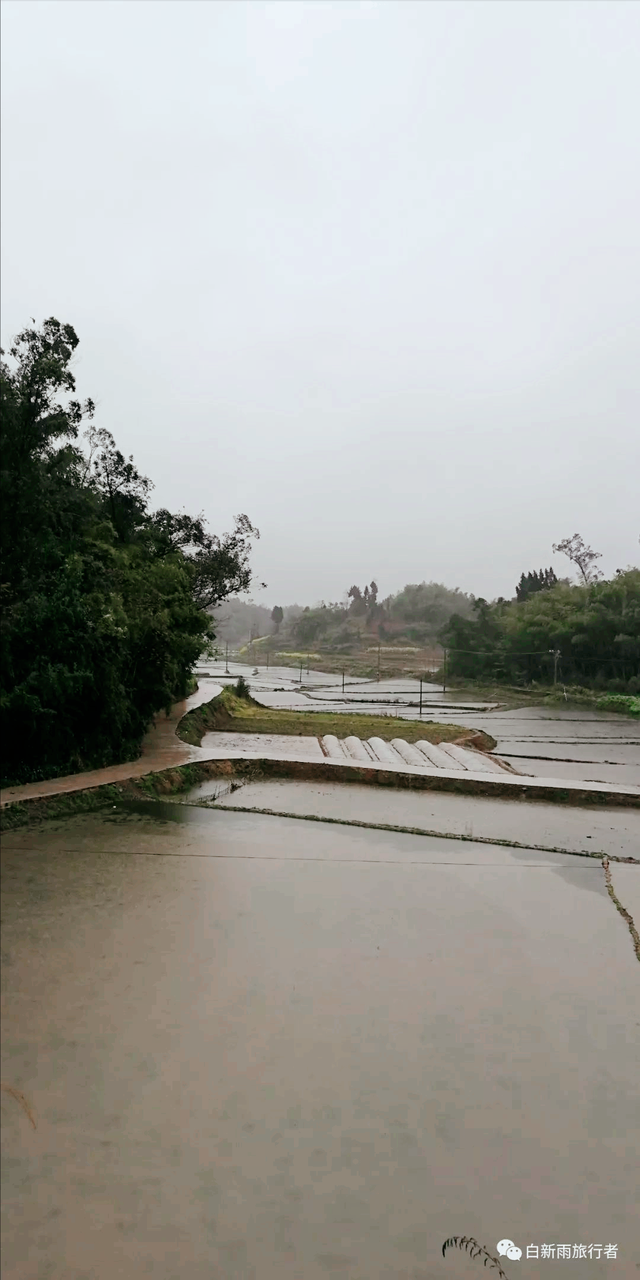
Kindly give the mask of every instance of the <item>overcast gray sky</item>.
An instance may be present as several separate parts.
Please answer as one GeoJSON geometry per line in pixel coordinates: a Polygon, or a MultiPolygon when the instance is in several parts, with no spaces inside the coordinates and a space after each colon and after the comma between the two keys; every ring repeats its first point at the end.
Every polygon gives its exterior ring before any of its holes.
{"type": "Polygon", "coordinates": [[[98,402],[99,420],[154,481],[156,504],[204,512],[219,533],[243,510],[262,529],[253,564],[269,588],[253,596],[265,604],[338,599],[349,584],[376,578],[383,596],[409,582],[436,579],[489,597],[512,594],[521,571],[548,565],[569,569],[550,545],[577,530],[602,554],[606,573],[638,560],[640,472],[639,239],[640,4],[634,3],[376,2],[261,3],[155,0],[7,0],[4,7],[3,343],[32,316],[70,321],[79,333],[78,390],[98,402]]]}

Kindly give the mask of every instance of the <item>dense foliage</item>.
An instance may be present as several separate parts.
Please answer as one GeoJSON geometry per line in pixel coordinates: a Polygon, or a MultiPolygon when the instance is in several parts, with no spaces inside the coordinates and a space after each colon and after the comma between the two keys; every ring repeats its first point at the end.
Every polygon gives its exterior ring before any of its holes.
{"type": "Polygon", "coordinates": [[[448,650],[448,668],[451,675],[479,679],[504,680],[518,684],[559,681],[571,685],[634,694],[640,691],[640,569],[630,568],[609,580],[594,578],[577,586],[562,582],[530,594],[520,601],[475,602],[471,620],[454,615],[440,635],[448,650]]]}
{"type": "Polygon", "coordinates": [[[418,642],[432,642],[436,640],[441,629],[455,612],[463,618],[473,616],[473,597],[457,589],[448,588],[444,584],[432,582],[423,583],[406,585],[397,595],[390,597],[386,603],[392,624],[401,625],[408,639],[418,642]]]}
{"type": "Polygon", "coordinates": [[[2,619],[0,641],[0,694],[4,733],[4,781],[27,781],[134,757],[153,714],[186,692],[192,667],[212,632],[209,611],[232,593],[248,589],[251,578],[248,560],[251,536],[259,536],[245,515],[237,518],[234,532],[219,538],[209,533],[203,518],[148,509],[151,482],[117,448],[110,433],[93,425],[94,404],[74,399],[75,381],[69,365],[79,341],[72,327],[53,319],[18,335],[1,370],[2,452],[0,487],[2,619]]]}
{"type": "Polygon", "coordinates": [[[516,599],[520,602],[524,601],[537,592],[543,590],[547,590],[556,585],[558,579],[552,567],[548,569],[542,569],[538,572],[534,571],[526,574],[523,573],[516,587],[516,599]]]}

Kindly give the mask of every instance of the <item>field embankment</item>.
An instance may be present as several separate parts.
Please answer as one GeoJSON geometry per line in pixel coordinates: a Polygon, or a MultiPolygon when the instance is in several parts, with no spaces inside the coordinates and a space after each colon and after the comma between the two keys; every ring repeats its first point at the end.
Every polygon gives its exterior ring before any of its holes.
{"type": "Polygon", "coordinates": [[[301,735],[320,737],[331,734],[343,738],[353,734],[363,739],[377,735],[387,741],[400,737],[409,742],[425,740],[434,744],[442,742],[473,742],[474,747],[491,751],[497,743],[488,734],[453,724],[442,724],[426,720],[411,720],[394,717],[356,713],[337,713],[264,708],[249,697],[240,697],[229,687],[213,700],[187,713],[178,726],[178,736],[190,745],[199,746],[205,733],[216,730],[260,734],[301,735]]]}

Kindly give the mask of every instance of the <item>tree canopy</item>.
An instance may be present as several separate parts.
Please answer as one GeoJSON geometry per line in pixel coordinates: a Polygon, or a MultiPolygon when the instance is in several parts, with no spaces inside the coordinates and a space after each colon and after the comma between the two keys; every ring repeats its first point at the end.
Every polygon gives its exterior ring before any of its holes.
{"type": "Polygon", "coordinates": [[[611,580],[597,579],[574,585],[564,582],[534,592],[519,602],[476,600],[472,619],[453,615],[441,633],[441,641],[449,650],[448,667],[451,674],[467,678],[506,680],[518,684],[551,681],[558,651],[557,677],[564,683],[634,694],[640,690],[640,569],[619,570],[611,580]]]}
{"type": "Polygon", "coordinates": [[[527,599],[532,595],[541,590],[547,590],[554,586],[558,580],[553,568],[538,571],[534,571],[526,574],[523,573],[516,588],[516,599],[521,602],[527,599]]]}
{"type": "Polygon", "coordinates": [[[408,637],[418,641],[428,642],[436,639],[441,629],[454,613],[464,618],[471,616],[473,607],[473,597],[466,594],[457,588],[451,589],[440,583],[432,582],[424,582],[417,584],[408,584],[396,595],[387,601],[389,616],[393,622],[405,624],[408,637]]]}
{"type": "Polygon", "coordinates": [[[237,517],[233,531],[218,537],[209,531],[203,516],[148,510],[153,483],[139,472],[132,457],[125,457],[108,430],[94,426],[94,402],[77,400],[70,364],[79,341],[73,327],[50,317],[40,328],[27,328],[18,335],[1,367],[2,455],[0,469],[0,586],[3,604],[0,637],[0,701],[5,733],[5,781],[19,782],[74,771],[134,757],[153,714],[185,693],[194,662],[213,633],[209,610],[250,585],[250,540],[260,536],[245,514],[237,517]]]}

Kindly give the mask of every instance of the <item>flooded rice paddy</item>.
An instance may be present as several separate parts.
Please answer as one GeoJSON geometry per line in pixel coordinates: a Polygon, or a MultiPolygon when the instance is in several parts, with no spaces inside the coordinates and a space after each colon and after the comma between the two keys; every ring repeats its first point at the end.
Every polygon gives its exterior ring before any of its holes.
{"type": "MultiPolygon", "coordinates": [[[[575,706],[529,706],[511,711],[448,689],[444,695],[440,687],[422,683],[422,718],[483,730],[496,740],[496,754],[526,776],[535,776],[610,783],[640,788],[640,722],[629,717],[575,706]]],[[[214,678],[229,682],[242,673],[249,682],[253,696],[265,706],[348,713],[359,712],[397,716],[399,720],[420,718],[420,682],[406,677],[378,682],[348,677],[342,690],[342,676],[290,668],[259,668],[257,677],[245,666],[230,664],[230,677],[224,677],[225,665],[208,665],[206,669],[214,678]]]]}
{"type": "MultiPolygon", "coordinates": [[[[161,802],[139,803],[6,834],[3,852],[3,1078],[15,1091],[3,1094],[4,1274],[15,1280],[138,1280],[283,1280],[465,1280],[480,1264],[440,1247],[450,1234],[471,1234],[491,1249],[507,1235],[523,1249],[522,1261],[504,1266],[508,1275],[539,1277],[546,1263],[526,1261],[526,1246],[544,1242],[617,1243],[617,1262],[591,1257],[572,1265],[583,1280],[637,1274],[639,969],[628,927],[610,899],[600,860],[488,843],[369,829],[161,802]]],[[[341,797],[277,782],[226,797],[266,807],[357,815],[375,797],[379,822],[425,821],[427,799],[433,823],[469,822],[456,799],[338,787],[341,797]]],[[[619,901],[638,899],[640,867],[610,863],[619,901]]],[[[496,817],[473,802],[475,831],[496,832],[496,817]]],[[[616,814],[612,837],[625,847],[634,814],[616,814]]],[[[564,827],[567,848],[580,833],[564,827]]]]}

